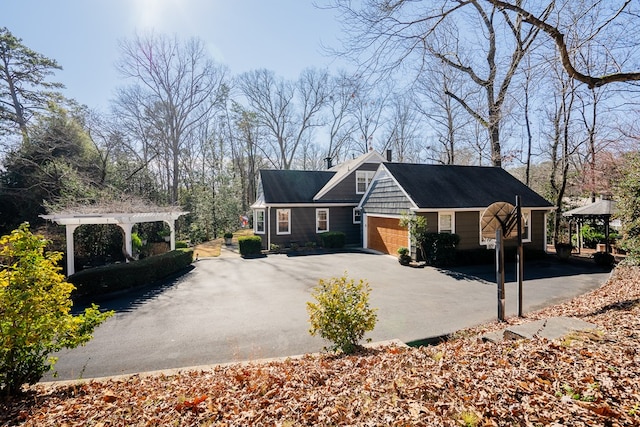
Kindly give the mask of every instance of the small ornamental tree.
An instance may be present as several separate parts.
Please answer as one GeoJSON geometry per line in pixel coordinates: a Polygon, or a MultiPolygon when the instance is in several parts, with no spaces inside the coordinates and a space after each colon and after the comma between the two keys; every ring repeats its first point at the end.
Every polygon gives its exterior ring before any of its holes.
{"type": "Polygon", "coordinates": [[[113,312],[101,313],[95,305],[86,309],[83,315],[72,315],[70,311],[72,304],[70,295],[75,286],[65,281],[57,264],[62,255],[57,252],[45,253],[44,249],[48,242],[42,236],[31,234],[27,222],[11,233],[0,238],[0,390],[7,395],[19,393],[23,384],[35,384],[48,371],[52,369],[57,359],[49,355],[63,348],[73,348],[86,343],[91,339],[94,328],[113,314],[113,312]]]}
{"type": "Polygon", "coordinates": [[[411,243],[415,246],[417,250],[421,251],[423,258],[426,257],[424,245],[427,231],[427,222],[426,217],[411,213],[403,212],[399,224],[402,227],[407,227],[410,235],[411,243]]]}
{"type": "Polygon", "coordinates": [[[347,354],[353,353],[358,347],[366,332],[374,329],[377,320],[376,309],[369,308],[369,296],[371,290],[369,284],[361,279],[358,283],[348,278],[346,273],[342,277],[325,280],[320,280],[318,285],[312,291],[312,295],[317,302],[307,302],[307,310],[309,314],[311,327],[309,331],[312,336],[320,335],[321,337],[334,343],[334,345],[325,349],[335,351],[340,350],[347,354]]]}

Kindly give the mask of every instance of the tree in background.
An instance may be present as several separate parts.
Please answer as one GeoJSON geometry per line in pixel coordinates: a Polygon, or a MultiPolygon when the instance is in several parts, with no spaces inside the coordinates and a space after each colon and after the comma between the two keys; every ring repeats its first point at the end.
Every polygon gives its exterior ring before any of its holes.
{"type": "Polygon", "coordinates": [[[45,109],[49,102],[61,98],[55,90],[63,88],[62,83],[48,82],[47,78],[62,67],[54,60],[32,50],[23,44],[21,39],[14,36],[6,27],[0,29],[0,134],[17,127],[21,133],[23,141],[27,141],[29,137],[28,123],[36,111],[45,109]]]}
{"type": "Polygon", "coordinates": [[[118,98],[118,107],[122,112],[123,119],[135,122],[131,127],[144,133],[145,138],[149,137],[160,150],[158,160],[161,164],[161,170],[166,179],[167,201],[172,204],[178,202],[183,162],[182,154],[188,143],[194,141],[188,137],[198,126],[212,118],[225,101],[228,93],[225,68],[217,65],[207,56],[204,43],[197,38],[182,42],[176,37],[150,35],[138,36],[131,40],[125,40],[121,45],[122,57],[117,67],[121,75],[130,81],[132,85],[121,89],[118,98]],[[136,124],[142,124],[142,128],[137,127],[136,124]]]}
{"type": "Polygon", "coordinates": [[[496,7],[481,0],[472,0],[465,2],[426,3],[402,0],[391,3],[369,0],[355,5],[347,0],[333,0],[334,7],[340,11],[343,23],[349,34],[343,54],[360,58],[367,68],[383,75],[391,75],[399,71],[411,70],[417,78],[428,71],[428,65],[434,61],[440,61],[454,72],[459,72],[473,88],[473,96],[467,100],[468,92],[462,93],[454,92],[454,88],[448,88],[446,94],[461,105],[465,111],[487,130],[490,141],[490,157],[494,166],[502,166],[502,148],[500,138],[500,128],[504,113],[504,105],[512,81],[521,61],[527,53],[540,30],[530,26],[524,27],[522,19],[518,14],[503,9],[499,11],[496,7]]]}
{"type": "Polygon", "coordinates": [[[75,286],[65,281],[57,264],[61,257],[60,253],[52,252],[44,253],[47,242],[43,237],[31,233],[28,224],[23,224],[9,235],[0,237],[0,390],[8,395],[19,393],[23,384],[35,384],[45,373],[53,368],[56,359],[49,354],[64,348],[74,348],[89,341],[95,328],[113,314],[113,312],[101,313],[94,304],[80,315],[70,315],[71,305],[70,295],[75,286]]]}
{"type": "Polygon", "coordinates": [[[56,105],[51,105],[46,115],[40,115],[37,123],[30,127],[30,138],[8,154],[4,160],[4,170],[0,174],[0,212],[5,222],[0,224],[0,229],[9,230],[18,226],[22,221],[37,222],[39,214],[45,213],[45,205],[63,205],[68,201],[78,202],[95,200],[100,186],[101,175],[99,155],[82,125],[81,112],[67,110],[56,105]]]}
{"type": "Polygon", "coordinates": [[[320,113],[328,98],[328,74],[324,71],[313,69],[305,69],[295,83],[276,77],[273,72],[265,69],[260,69],[241,74],[237,84],[249,103],[249,110],[255,114],[255,119],[268,133],[268,139],[258,146],[263,155],[274,167],[284,169],[291,169],[297,154],[301,151],[301,147],[307,142],[313,129],[319,125],[320,113]]]}

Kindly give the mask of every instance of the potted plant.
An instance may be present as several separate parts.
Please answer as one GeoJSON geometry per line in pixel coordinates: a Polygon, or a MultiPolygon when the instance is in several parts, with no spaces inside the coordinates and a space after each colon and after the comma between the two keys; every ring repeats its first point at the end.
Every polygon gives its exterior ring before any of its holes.
{"type": "Polygon", "coordinates": [[[411,260],[411,256],[409,254],[409,249],[405,247],[399,247],[397,251],[398,255],[398,259],[400,264],[405,266],[410,264],[411,260]]]}
{"type": "Polygon", "coordinates": [[[570,243],[562,242],[558,242],[554,244],[556,252],[556,253],[559,258],[563,260],[567,260],[570,256],[573,249],[573,245],[570,243]]]}
{"type": "Polygon", "coordinates": [[[231,245],[232,243],[233,234],[230,232],[226,232],[224,233],[225,245],[231,245]]]}
{"type": "Polygon", "coordinates": [[[164,229],[160,231],[159,230],[158,235],[166,242],[170,242],[171,238],[171,232],[167,230],[164,229]]]}

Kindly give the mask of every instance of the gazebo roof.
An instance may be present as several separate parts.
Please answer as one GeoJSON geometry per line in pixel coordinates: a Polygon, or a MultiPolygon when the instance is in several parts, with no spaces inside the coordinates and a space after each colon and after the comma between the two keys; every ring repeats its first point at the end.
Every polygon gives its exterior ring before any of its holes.
{"type": "Polygon", "coordinates": [[[617,212],[616,207],[616,202],[612,200],[600,200],[596,202],[564,212],[563,216],[567,217],[584,218],[609,218],[617,212]]]}

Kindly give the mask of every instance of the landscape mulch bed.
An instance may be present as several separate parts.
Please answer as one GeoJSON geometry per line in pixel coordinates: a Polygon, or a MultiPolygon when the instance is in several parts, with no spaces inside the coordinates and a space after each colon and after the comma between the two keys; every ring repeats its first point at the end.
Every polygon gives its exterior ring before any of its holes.
{"type": "Polygon", "coordinates": [[[0,423],[5,425],[45,426],[206,425],[239,426],[351,425],[446,426],[640,426],[640,269],[636,267],[618,267],[608,282],[599,289],[564,304],[528,314],[525,319],[509,319],[509,324],[556,316],[573,316],[598,325],[598,330],[572,333],[559,340],[536,339],[482,344],[477,335],[506,327],[504,323],[493,323],[459,333],[452,339],[437,346],[417,348],[389,347],[348,356],[321,355],[268,363],[231,365],[200,372],[184,372],[176,375],[134,376],[116,380],[90,381],[73,385],[38,385],[31,387],[23,397],[0,402],[0,423]]]}

